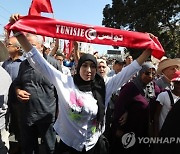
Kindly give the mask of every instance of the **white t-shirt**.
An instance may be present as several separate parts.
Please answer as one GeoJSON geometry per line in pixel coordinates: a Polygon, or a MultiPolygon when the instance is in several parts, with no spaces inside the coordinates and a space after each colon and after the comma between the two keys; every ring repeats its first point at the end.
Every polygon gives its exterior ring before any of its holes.
{"type": "MultiPolygon", "coordinates": [[[[36,69],[42,73],[49,81],[53,83],[56,88],[58,96],[58,105],[59,113],[56,121],[54,127],[61,140],[66,144],[71,147],[81,152],[85,146],[86,151],[92,148],[96,143],[99,137],[104,131],[104,127],[101,129],[96,129],[96,120],[98,108],[97,101],[93,96],[92,92],[83,92],[78,89],[74,83],[72,75],[65,75],[61,72],[57,70],[44,59],[34,47],[32,50],[27,53],[27,58],[31,65],[36,69]]],[[[142,68],[135,60],[134,62],[115,76],[114,76],[106,82],[105,108],[107,108],[112,93],[116,91],[120,87],[129,80],[129,78],[142,68]]]]}
{"type": "MultiPolygon", "coordinates": [[[[162,92],[158,95],[157,100],[158,101],[159,101],[162,106],[162,107],[159,118],[159,130],[161,129],[167,115],[171,108],[171,101],[169,95],[167,91],[163,92],[162,92]]],[[[172,93],[173,99],[175,104],[179,99],[179,97],[175,95],[172,93]]]]}
{"type": "Polygon", "coordinates": [[[66,75],[71,75],[71,73],[69,68],[63,65],[61,65],[62,69],[62,72],[66,75]]]}

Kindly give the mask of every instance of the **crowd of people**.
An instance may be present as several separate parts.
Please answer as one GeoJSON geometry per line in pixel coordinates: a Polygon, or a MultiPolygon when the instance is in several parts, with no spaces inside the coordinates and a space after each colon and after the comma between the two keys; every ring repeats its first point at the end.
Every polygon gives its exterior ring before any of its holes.
{"type": "MultiPolygon", "coordinates": [[[[3,42],[10,56],[2,61],[1,60],[0,73],[0,154],[39,154],[39,138],[43,144],[46,154],[111,154],[120,153],[124,154],[139,153],[154,154],[158,153],[162,147],[161,144],[154,146],[153,144],[136,142],[132,147],[126,148],[122,140],[127,133],[134,133],[136,137],[170,137],[171,134],[178,138],[180,134],[177,130],[174,134],[172,132],[168,134],[168,130],[173,131],[169,125],[176,127],[177,123],[174,111],[178,114],[177,110],[180,98],[180,58],[168,58],[161,60],[156,67],[149,59],[152,51],[146,48],[136,60],[130,54],[124,59],[121,58],[113,59],[110,64],[105,57],[99,57],[96,51],[94,55],[87,53],[80,53],[78,50],[78,42],[74,42],[74,48],[71,56],[68,60],[65,54],[59,51],[59,39],[56,39],[53,47],[48,44],[43,42],[43,37],[41,36],[13,30],[13,35],[3,42]],[[14,134],[17,144],[16,148],[10,146],[8,138],[14,134]]],[[[10,23],[18,21],[19,15],[15,14],[10,17],[10,23]]],[[[152,33],[149,37],[153,37],[152,33]]],[[[179,149],[173,148],[179,151],[179,149]]]]}

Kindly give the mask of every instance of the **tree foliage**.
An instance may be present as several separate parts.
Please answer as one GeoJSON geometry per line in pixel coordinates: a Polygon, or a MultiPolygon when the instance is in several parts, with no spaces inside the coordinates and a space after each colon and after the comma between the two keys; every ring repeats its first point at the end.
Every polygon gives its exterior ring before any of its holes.
{"type": "Polygon", "coordinates": [[[163,0],[165,1],[157,0],[112,0],[112,5],[108,4],[107,4],[103,10],[103,19],[102,24],[108,27],[123,29],[142,32],[148,32],[153,34],[158,37],[158,38],[166,52],[166,56],[173,58],[174,57],[178,57],[180,52],[180,37],[179,33],[180,27],[180,4],[178,0],[163,0]]]}

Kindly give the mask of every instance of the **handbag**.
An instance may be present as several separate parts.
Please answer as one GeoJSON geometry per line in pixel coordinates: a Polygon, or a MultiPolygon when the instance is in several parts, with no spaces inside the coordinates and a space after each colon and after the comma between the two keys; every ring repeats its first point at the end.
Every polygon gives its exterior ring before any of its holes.
{"type": "Polygon", "coordinates": [[[102,134],[99,138],[96,144],[95,150],[95,154],[109,154],[109,142],[107,138],[102,134]]]}

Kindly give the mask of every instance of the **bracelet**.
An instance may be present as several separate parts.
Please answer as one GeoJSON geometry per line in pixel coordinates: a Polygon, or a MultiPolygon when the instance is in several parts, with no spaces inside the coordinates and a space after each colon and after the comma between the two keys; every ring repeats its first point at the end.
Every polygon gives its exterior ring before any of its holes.
{"type": "Polygon", "coordinates": [[[20,32],[17,32],[12,36],[16,37],[22,35],[23,35],[23,33],[19,31],[20,32]]]}

